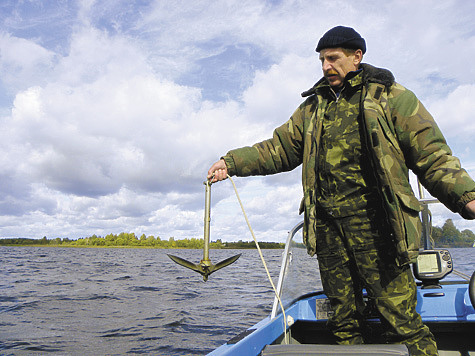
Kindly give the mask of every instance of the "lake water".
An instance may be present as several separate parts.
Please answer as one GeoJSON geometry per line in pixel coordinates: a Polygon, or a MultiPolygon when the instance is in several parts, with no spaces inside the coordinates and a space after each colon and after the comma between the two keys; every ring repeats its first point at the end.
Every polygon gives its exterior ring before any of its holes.
{"type": "MultiPolygon", "coordinates": [[[[272,306],[273,292],[256,250],[210,250],[210,258],[214,264],[238,253],[243,254],[234,264],[212,274],[206,283],[199,274],[175,264],[165,254],[170,253],[196,263],[202,258],[202,250],[118,249],[105,249],[18,247],[0,247],[0,355],[117,355],[138,354],[161,355],[204,355],[269,314],[272,306]]],[[[295,281],[302,284],[319,286],[317,259],[307,257],[305,251],[299,249],[293,258],[302,261],[302,267],[295,281]]],[[[475,257],[474,249],[451,249],[455,269],[471,276],[474,269],[475,257]]],[[[264,255],[275,284],[279,273],[282,250],[263,250],[264,255]]]]}

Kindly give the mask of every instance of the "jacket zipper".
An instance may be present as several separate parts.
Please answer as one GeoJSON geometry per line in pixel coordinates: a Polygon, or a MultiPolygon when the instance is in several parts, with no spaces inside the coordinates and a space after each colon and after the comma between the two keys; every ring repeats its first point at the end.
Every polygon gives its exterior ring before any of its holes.
{"type": "Polygon", "coordinates": [[[330,89],[333,94],[335,98],[335,101],[337,104],[342,93],[345,88],[345,86],[342,86],[344,87],[340,90],[338,96],[336,93],[331,86],[330,89]]]}

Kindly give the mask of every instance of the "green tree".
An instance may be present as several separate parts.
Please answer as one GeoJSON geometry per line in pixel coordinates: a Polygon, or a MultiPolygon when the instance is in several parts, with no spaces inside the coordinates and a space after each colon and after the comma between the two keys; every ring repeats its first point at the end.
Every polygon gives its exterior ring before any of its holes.
{"type": "Polygon", "coordinates": [[[468,243],[470,245],[471,243],[472,245],[475,240],[475,234],[470,230],[466,229],[461,232],[461,236],[464,242],[468,243]]]}
{"type": "Polygon", "coordinates": [[[443,232],[442,228],[434,226],[433,228],[432,226],[431,235],[435,246],[440,246],[443,242],[442,240],[443,232]]]}
{"type": "Polygon", "coordinates": [[[168,243],[168,248],[175,248],[177,247],[174,237],[170,237],[168,243]]]}
{"type": "Polygon", "coordinates": [[[141,245],[145,244],[147,238],[145,234],[142,234],[139,239],[141,244],[143,244],[141,245]]]}
{"type": "Polygon", "coordinates": [[[451,245],[455,243],[456,241],[460,239],[460,233],[458,229],[455,226],[452,220],[453,219],[447,219],[445,223],[442,228],[442,239],[444,243],[451,245]]]}
{"type": "Polygon", "coordinates": [[[157,241],[153,235],[149,236],[148,236],[146,240],[146,245],[149,246],[155,246],[157,241]]]}
{"type": "Polygon", "coordinates": [[[117,236],[113,234],[109,234],[105,236],[106,243],[105,244],[105,245],[110,246],[115,245],[115,241],[117,238],[117,236]]]}

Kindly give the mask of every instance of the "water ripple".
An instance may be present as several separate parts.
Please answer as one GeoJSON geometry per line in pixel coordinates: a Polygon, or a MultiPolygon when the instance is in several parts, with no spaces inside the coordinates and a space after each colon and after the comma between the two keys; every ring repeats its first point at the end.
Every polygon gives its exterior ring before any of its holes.
{"type": "MultiPolygon", "coordinates": [[[[213,260],[219,261],[241,251],[243,256],[234,264],[211,275],[206,283],[199,274],[174,264],[165,253],[178,255],[190,261],[199,261],[202,257],[202,250],[186,250],[174,251],[135,249],[76,249],[17,247],[0,247],[2,266],[0,273],[0,355],[26,355],[35,354],[72,355],[116,355],[133,354],[178,356],[206,354],[268,315],[272,306],[273,294],[256,250],[237,251],[213,250],[213,260]]],[[[456,270],[472,275],[475,262],[474,249],[451,249],[456,270]]],[[[296,282],[309,284],[308,279],[318,274],[316,260],[308,258],[303,250],[300,259],[304,260],[303,278],[296,278],[296,282]]],[[[280,269],[281,250],[263,250],[274,282],[280,269]]]]}

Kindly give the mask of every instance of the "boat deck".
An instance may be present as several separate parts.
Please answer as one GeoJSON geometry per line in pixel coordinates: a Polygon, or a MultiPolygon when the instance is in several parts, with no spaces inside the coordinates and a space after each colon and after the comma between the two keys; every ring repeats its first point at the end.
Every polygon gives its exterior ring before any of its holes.
{"type": "MultiPolygon", "coordinates": [[[[418,289],[418,311],[421,315],[425,324],[430,328],[436,338],[441,356],[458,355],[475,355],[475,311],[471,303],[467,289],[467,283],[459,281],[446,283],[439,289],[418,289]]],[[[287,334],[288,344],[295,345],[329,345],[334,344],[334,337],[326,326],[328,314],[328,301],[322,292],[318,292],[311,295],[303,296],[286,309],[286,316],[289,326],[287,334]]],[[[266,345],[283,345],[284,336],[283,331],[283,314],[278,314],[274,319],[268,317],[231,340],[214,351],[209,355],[259,355],[266,345]]],[[[368,321],[367,335],[364,336],[369,343],[380,344],[381,342],[378,332],[381,328],[378,320],[370,317],[368,321]]],[[[332,354],[316,351],[311,351],[312,347],[308,347],[303,355],[332,354]]],[[[278,355],[279,347],[275,347],[269,355],[278,355]]],[[[281,346],[287,350],[281,354],[286,354],[293,346],[281,346]]],[[[302,346],[297,346],[298,350],[303,351],[302,346]]]]}

